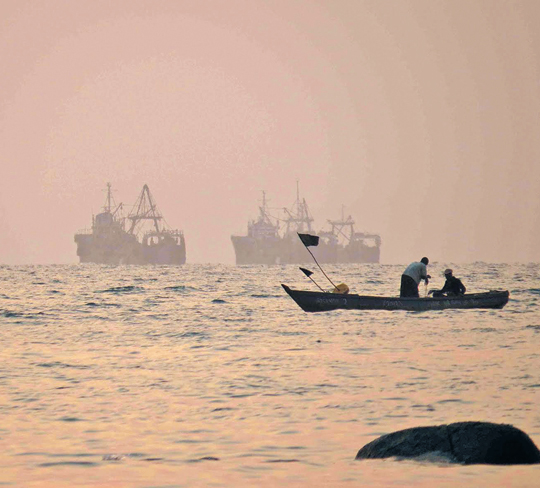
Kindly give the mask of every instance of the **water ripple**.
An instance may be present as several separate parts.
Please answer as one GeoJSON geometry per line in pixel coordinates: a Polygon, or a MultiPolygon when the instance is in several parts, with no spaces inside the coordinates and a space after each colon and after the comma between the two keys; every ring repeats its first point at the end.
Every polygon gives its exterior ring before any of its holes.
{"type": "MultiPolygon", "coordinates": [[[[448,486],[490,486],[502,488],[507,480],[483,470],[438,472],[439,466],[410,467],[407,463],[359,464],[352,461],[357,449],[378,435],[413,426],[479,419],[516,424],[540,443],[537,409],[540,361],[535,340],[540,329],[540,265],[498,265],[479,263],[458,266],[470,291],[512,286],[511,300],[504,309],[430,312],[341,311],[319,314],[304,314],[280,288],[280,282],[299,288],[311,287],[295,266],[231,266],[217,265],[155,266],[0,266],[2,333],[0,337],[0,438],[7,447],[1,475],[17,486],[71,486],[80,482],[103,488],[121,476],[125,486],[343,486],[434,485],[443,477],[448,486]]],[[[347,282],[352,291],[378,295],[396,295],[402,266],[390,265],[328,265],[328,275],[347,282]]],[[[513,479],[537,479],[535,467],[512,472],[513,479]]]]}

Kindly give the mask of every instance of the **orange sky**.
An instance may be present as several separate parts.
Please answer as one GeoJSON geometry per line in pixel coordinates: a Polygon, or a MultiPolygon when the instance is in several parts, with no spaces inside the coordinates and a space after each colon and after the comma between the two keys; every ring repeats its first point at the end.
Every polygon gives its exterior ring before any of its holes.
{"type": "Polygon", "coordinates": [[[76,263],[77,259],[73,233],[91,224],[91,215],[103,205],[105,183],[112,182],[116,199],[132,205],[144,183],[148,184],[169,224],[186,232],[188,262],[235,262],[230,235],[245,233],[247,220],[256,216],[262,190],[266,190],[271,206],[282,207],[294,203],[297,179],[320,229],[326,219],[340,216],[342,203],[356,220],[358,229],[382,234],[382,263],[405,263],[427,255],[434,261],[540,261],[540,3],[536,1],[470,0],[206,1],[74,0],[3,0],[0,4],[0,233],[0,263],[76,263]]]}

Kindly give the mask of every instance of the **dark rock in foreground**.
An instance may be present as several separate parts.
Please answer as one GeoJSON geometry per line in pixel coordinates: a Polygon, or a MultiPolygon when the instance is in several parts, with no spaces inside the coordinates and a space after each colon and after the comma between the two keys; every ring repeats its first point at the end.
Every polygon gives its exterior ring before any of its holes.
{"type": "Polygon", "coordinates": [[[359,450],[356,459],[366,459],[395,457],[402,458],[413,458],[425,455],[430,453],[443,455],[453,462],[465,464],[490,464],[503,465],[540,463],[540,452],[529,436],[520,430],[510,425],[484,422],[461,422],[445,425],[413,428],[395,432],[382,436],[367,444],[359,450]]]}

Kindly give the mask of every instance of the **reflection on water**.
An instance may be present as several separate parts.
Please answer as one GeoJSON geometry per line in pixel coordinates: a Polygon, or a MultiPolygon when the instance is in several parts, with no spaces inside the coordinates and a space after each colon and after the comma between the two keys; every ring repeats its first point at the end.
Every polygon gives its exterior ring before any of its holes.
{"type": "MultiPolygon", "coordinates": [[[[409,427],[472,420],[510,423],[524,430],[540,446],[540,362],[539,265],[498,265],[477,263],[453,268],[471,292],[508,287],[512,296],[504,310],[466,310],[429,312],[341,311],[306,315],[281,290],[280,283],[310,290],[314,286],[294,266],[244,267],[189,265],[182,267],[106,267],[97,265],[0,267],[0,396],[2,457],[0,461],[0,486],[174,487],[187,486],[412,486],[536,486],[540,467],[449,466],[444,462],[353,461],[358,449],[378,435],[409,427]]],[[[326,267],[328,273],[360,294],[396,295],[402,266],[355,265],[326,267]]],[[[324,277],[317,273],[313,277],[323,285],[324,277]]],[[[434,277],[438,266],[430,266],[434,277]]]]}

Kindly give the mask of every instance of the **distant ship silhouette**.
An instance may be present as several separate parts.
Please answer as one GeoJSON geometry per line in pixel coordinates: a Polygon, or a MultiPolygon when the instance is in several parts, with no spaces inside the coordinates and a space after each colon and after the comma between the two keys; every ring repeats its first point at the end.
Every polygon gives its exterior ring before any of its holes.
{"type": "Polygon", "coordinates": [[[116,205],[112,195],[111,184],[108,182],[106,200],[102,212],[93,217],[91,230],[77,233],[74,238],[77,248],[77,253],[81,263],[92,263],[116,265],[121,264],[169,264],[180,265],[186,263],[186,247],[183,232],[178,230],[171,230],[165,227],[162,216],[159,212],[147,185],[145,184],[130,214],[125,218],[122,213],[123,204],[116,205]],[[151,222],[151,228],[145,231],[144,222],[151,222]]]}
{"type": "MultiPolygon", "coordinates": [[[[291,209],[284,208],[285,218],[272,217],[267,206],[265,191],[263,195],[262,204],[259,208],[259,215],[257,220],[248,222],[248,234],[243,236],[232,235],[231,238],[235,252],[237,265],[258,264],[299,264],[310,262],[311,258],[298,238],[297,233],[313,233],[312,224],[313,220],[305,200],[300,198],[299,188],[297,183],[297,198],[291,209]]],[[[322,263],[379,263],[381,240],[380,235],[356,232],[354,228],[355,222],[350,215],[346,220],[343,216],[338,220],[329,220],[330,230],[318,232],[320,238],[319,245],[312,250],[318,261],[322,263]]]]}

